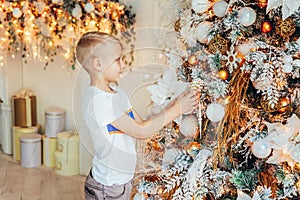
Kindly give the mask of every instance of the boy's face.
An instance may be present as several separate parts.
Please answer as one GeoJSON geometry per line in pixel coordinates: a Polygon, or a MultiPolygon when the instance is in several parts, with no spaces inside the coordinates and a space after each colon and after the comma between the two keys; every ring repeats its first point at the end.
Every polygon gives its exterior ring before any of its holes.
{"type": "Polygon", "coordinates": [[[105,67],[101,78],[102,78],[106,81],[111,82],[115,82],[120,80],[122,73],[122,69],[124,66],[122,63],[121,58],[122,60],[122,48],[120,44],[115,42],[110,42],[105,46],[107,49],[105,55],[100,56],[103,57],[105,56],[106,63],[103,65],[107,67],[105,67]]]}

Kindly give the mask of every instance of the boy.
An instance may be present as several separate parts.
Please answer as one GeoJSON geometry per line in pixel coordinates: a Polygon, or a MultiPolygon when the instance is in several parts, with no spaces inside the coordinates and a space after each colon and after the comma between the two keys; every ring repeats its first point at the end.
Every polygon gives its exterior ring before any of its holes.
{"type": "Polygon", "coordinates": [[[112,88],[110,83],[118,81],[121,76],[123,65],[121,64],[122,48],[119,40],[112,36],[104,33],[96,32],[90,32],[83,35],[78,42],[76,49],[76,56],[78,61],[88,73],[90,77],[90,85],[85,95],[83,103],[84,109],[84,119],[92,138],[94,147],[96,152],[93,159],[93,165],[85,183],[85,199],[116,199],[129,200],[132,186],[131,181],[134,174],[136,163],[135,139],[144,139],[151,136],[181,114],[193,111],[198,105],[197,96],[193,93],[187,91],[171,103],[161,112],[146,120],[142,120],[140,116],[132,109],[127,96],[119,87],[112,88]]]}

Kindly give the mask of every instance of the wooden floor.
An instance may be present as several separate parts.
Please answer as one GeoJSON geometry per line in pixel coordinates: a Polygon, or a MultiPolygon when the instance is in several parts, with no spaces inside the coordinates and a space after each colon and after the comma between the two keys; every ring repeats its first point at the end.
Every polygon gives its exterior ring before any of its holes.
{"type": "Polygon", "coordinates": [[[70,176],[72,177],[57,175],[52,168],[42,166],[35,168],[24,168],[16,161],[11,157],[4,154],[0,152],[0,200],[84,200],[83,190],[85,177],[83,176],[70,176]]]}

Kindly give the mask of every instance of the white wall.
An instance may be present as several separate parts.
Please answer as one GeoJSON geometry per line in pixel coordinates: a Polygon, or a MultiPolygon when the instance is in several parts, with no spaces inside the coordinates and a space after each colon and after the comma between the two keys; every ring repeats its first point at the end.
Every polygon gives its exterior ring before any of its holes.
{"type": "MultiPolygon", "coordinates": [[[[44,113],[46,108],[50,106],[58,106],[66,109],[66,129],[70,130],[75,128],[72,110],[72,96],[73,86],[77,75],[77,71],[73,71],[69,69],[63,68],[64,64],[62,57],[57,56],[54,60],[54,62],[49,64],[44,71],[44,64],[38,61],[32,60],[25,64],[22,60],[21,55],[16,55],[15,59],[7,58],[9,63],[5,66],[8,99],[12,97],[11,96],[22,88],[29,88],[33,90],[37,97],[38,122],[44,129],[44,113]]],[[[134,65],[134,70],[125,76],[120,85],[129,95],[134,94],[131,92],[138,90],[141,84],[153,83],[153,74],[162,71],[160,70],[151,70],[149,64],[157,62],[153,60],[153,52],[145,50],[143,48],[151,46],[151,32],[141,28],[154,26],[155,19],[154,8],[154,0],[124,0],[123,2],[127,5],[132,5],[133,9],[137,16],[136,17],[137,38],[136,45],[139,49],[135,54],[136,61],[134,65]],[[141,71],[136,68],[140,66],[144,66],[141,71]],[[150,75],[143,76],[145,73],[150,75]]],[[[134,92],[135,96],[139,94],[138,100],[132,100],[140,112],[144,115],[144,104],[148,104],[149,96],[142,94],[139,92],[134,92]]],[[[159,68],[159,66],[152,64],[153,67],[159,68]]]]}

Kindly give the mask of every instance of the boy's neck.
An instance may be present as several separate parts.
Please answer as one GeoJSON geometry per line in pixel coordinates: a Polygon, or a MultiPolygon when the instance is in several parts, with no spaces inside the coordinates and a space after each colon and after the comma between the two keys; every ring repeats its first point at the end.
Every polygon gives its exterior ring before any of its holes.
{"type": "Polygon", "coordinates": [[[91,81],[90,85],[95,87],[106,92],[111,93],[115,93],[115,91],[110,87],[110,83],[109,82],[105,82],[101,80],[99,81],[91,81]]]}

